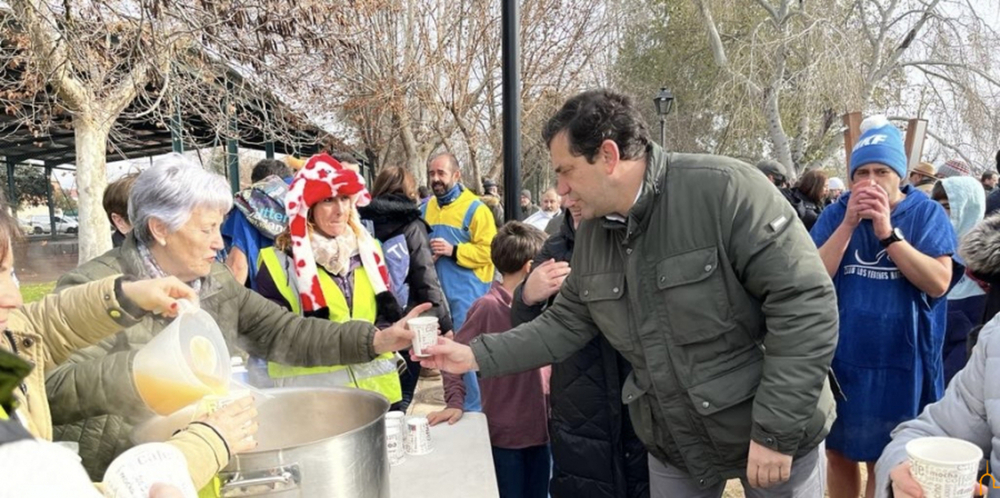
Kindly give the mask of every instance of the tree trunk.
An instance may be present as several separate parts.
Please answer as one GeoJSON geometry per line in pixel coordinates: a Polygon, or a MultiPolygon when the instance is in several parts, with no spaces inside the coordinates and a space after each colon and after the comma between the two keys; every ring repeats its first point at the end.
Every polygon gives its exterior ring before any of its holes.
{"type": "Polygon", "coordinates": [[[426,184],[426,166],[418,150],[418,146],[416,138],[410,126],[412,123],[405,107],[401,112],[397,113],[396,120],[399,130],[407,165],[416,180],[418,185],[422,185],[426,184]]]}
{"type": "Polygon", "coordinates": [[[772,152],[772,157],[786,167],[786,176],[790,179],[795,175],[795,168],[793,164],[789,140],[784,130],[781,118],[780,111],[779,93],[776,88],[771,88],[767,95],[764,112],[766,117],[768,130],[774,149],[772,152]]]}
{"type": "Polygon", "coordinates": [[[73,118],[76,146],[76,178],[79,197],[79,232],[78,237],[79,251],[78,262],[82,264],[104,253],[112,248],[109,224],[102,205],[103,195],[107,184],[106,149],[111,122],[94,116],[89,112],[80,112],[73,118]]]}

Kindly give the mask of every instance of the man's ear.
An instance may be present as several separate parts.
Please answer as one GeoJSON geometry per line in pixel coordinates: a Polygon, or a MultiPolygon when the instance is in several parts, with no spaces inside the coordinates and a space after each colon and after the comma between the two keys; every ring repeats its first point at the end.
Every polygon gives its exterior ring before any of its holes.
{"type": "Polygon", "coordinates": [[[599,153],[606,164],[604,165],[606,173],[610,175],[614,172],[620,161],[620,151],[616,143],[613,140],[607,139],[602,142],[599,151],[599,153]]]}

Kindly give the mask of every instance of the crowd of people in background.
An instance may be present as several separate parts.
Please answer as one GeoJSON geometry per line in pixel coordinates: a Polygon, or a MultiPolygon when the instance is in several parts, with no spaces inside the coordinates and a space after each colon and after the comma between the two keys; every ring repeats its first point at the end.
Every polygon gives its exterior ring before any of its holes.
{"type": "MultiPolygon", "coordinates": [[[[866,118],[843,180],[817,168],[802,172],[767,157],[753,166],[727,157],[667,152],[650,138],[648,127],[631,98],[606,89],[573,96],[545,125],[542,137],[549,151],[557,186],[542,191],[535,206],[530,189],[519,192],[518,220],[508,222],[497,181],[484,179],[480,196],[464,183],[458,156],[441,150],[427,160],[424,186],[405,167],[383,166],[370,186],[362,178],[358,159],[348,153],[318,154],[295,165],[266,158],[253,168],[250,185],[233,195],[225,179],[176,154],[110,184],[103,203],[116,248],[62,276],[53,296],[23,307],[11,273],[16,226],[0,213],[0,317],[8,333],[0,357],[21,373],[10,396],[0,391],[0,442],[77,441],[84,469],[97,482],[113,459],[129,447],[132,425],[149,414],[130,373],[130,359],[170,322],[180,298],[193,298],[216,319],[233,355],[246,357],[250,381],[258,387],[346,386],[380,393],[399,411],[411,406],[422,367],[442,370],[447,407],[428,416],[431,424],[458,423],[466,411],[486,413],[501,498],[720,497],[728,479],[740,479],[747,496],[920,497],[902,446],[915,437],[947,434],[986,448],[994,467],[1000,463],[990,441],[1000,435],[1000,393],[988,387],[1000,359],[1000,263],[1000,195],[994,170],[975,176],[963,159],[909,166],[900,131],[883,117],[866,118]],[[437,316],[443,335],[423,360],[411,357],[406,319],[421,314],[437,316]],[[29,374],[23,359],[45,366],[29,374]]],[[[195,487],[205,486],[233,455],[252,448],[254,406],[238,402],[193,422],[170,441],[186,454],[195,487]]]]}

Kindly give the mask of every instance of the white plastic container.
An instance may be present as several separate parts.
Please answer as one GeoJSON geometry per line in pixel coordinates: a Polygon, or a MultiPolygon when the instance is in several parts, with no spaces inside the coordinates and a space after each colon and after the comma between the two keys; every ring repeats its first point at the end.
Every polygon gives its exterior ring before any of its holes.
{"type": "Polygon", "coordinates": [[[182,300],[181,313],[135,355],[133,366],[134,379],[140,395],[149,408],[161,415],[166,415],[197,401],[208,395],[225,395],[229,388],[231,373],[231,361],[226,343],[218,326],[208,313],[193,306],[182,300]]]}

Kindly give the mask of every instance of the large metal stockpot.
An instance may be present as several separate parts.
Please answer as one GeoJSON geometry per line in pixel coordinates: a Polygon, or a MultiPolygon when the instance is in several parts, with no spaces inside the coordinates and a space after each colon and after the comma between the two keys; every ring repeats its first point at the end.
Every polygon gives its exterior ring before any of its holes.
{"type": "MultiPolygon", "coordinates": [[[[249,496],[321,498],[389,498],[389,467],[385,446],[384,417],[389,407],[388,401],[380,395],[363,390],[343,388],[281,388],[262,390],[270,399],[258,399],[259,445],[254,451],[237,455],[220,474],[222,482],[221,497],[245,497],[249,496]]],[[[167,440],[174,431],[187,425],[194,410],[190,407],[168,417],[158,417],[137,428],[133,438],[137,443],[167,440]]]]}

